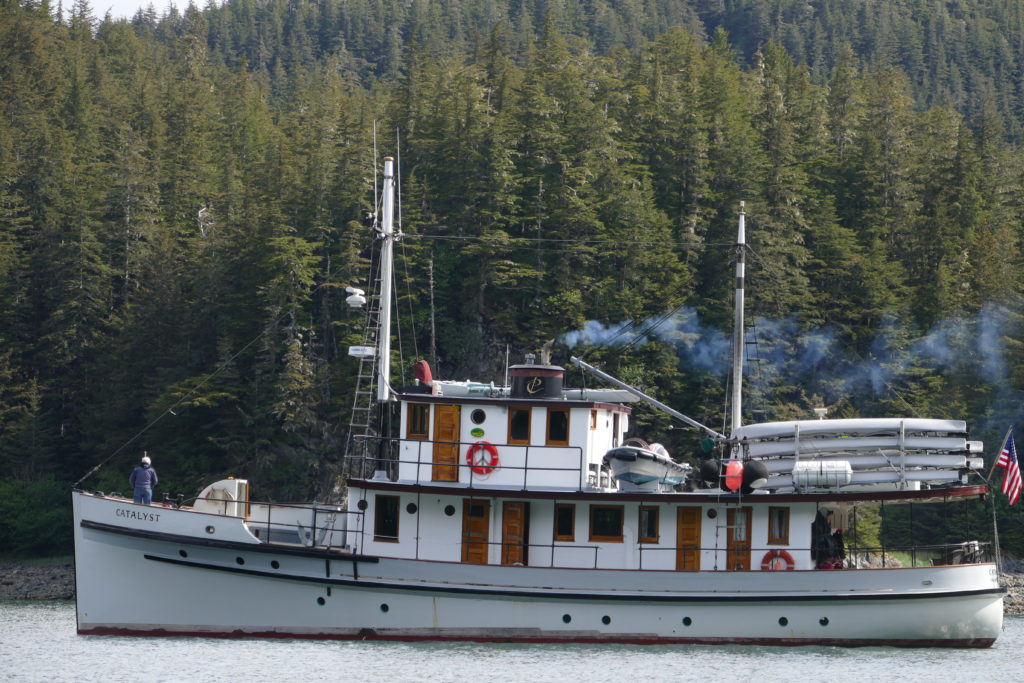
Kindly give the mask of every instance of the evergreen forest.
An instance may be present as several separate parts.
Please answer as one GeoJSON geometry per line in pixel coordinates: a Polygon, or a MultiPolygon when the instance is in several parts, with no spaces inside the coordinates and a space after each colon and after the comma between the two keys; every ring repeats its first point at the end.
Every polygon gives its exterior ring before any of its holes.
{"type": "MultiPolygon", "coordinates": [[[[410,364],[427,358],[437,378],[502,382],[507,353],[514,363],[551,340],[558,365],[577,354],[707,425],[724,429],[737,222],[742,201],[747,225],[748,420],[811,418],[817,406],[835,417],[898,415],[966,419],[991,466],[1006,428],[1024,418],[1024,340],[1020,245],[1024,229],[1024,4],[1003,0],[242,0],[120,19],[96,16],[88,1],[0,0],[0,554],[40,555],[71,552],[70,487],[126,492],[128,474],[144,451],[152,457],[164,491],[194,496],[214,477],[233,475],[250,479],[257,499],[283,501],[325,496],[339,470],[357,365],[346,349],[362,342],[363,314],[345,306],[346,285],[366,286],[374,237],[369,224],[383,155],[398,156],[403,239],[395,251],[402,332],[392,359],[396,383],[411,382],[410,364]]],[[[888,511],[877,533],[890,542],[937,542],[991,519],[991,507],[980,504],[912,514],[888,511]]],[[[691,458],[701,435],[637,407],[633,430],[691,458]]],[[[993,493],[1004,548],[1024,555],[1021,512],[993,493]]],[[[595,383],[570,367],[569,385],[595,383]]]]}

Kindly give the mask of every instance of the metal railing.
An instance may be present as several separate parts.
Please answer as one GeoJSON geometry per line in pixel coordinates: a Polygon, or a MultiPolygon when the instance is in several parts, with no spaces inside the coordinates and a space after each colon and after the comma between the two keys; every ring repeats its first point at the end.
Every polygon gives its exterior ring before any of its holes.
{"type": "MultiPolygon", "coordinates": [[[[382,448],[378,448],[377,452],[400,451],[403,446],[414,447],[415,458],[402,457],[409,452],[381,457],[355,458],[364,462],[352,469],[368,471],[367,463],[372,463],[373,470],[386,472],[390,480],[398,479],[397,469],[402,467],[415,468],[415,476],[412,481],[417,484],[458,483],[473,488],[491,480],[494,473],[479,474],[475,470],[480,466],[464,463],[465,451],[478,441],[445,441],[410,439],[395,439],[380,437],[366,437],[367,441],[387,444],[382,448]],[[432,474],[429,478],[421,476],[422,468],[430,468],[432,473],[434,468],[453,468],[460,474],[451,482],[434,478],[432,474]],[[433,448],[438,445],[454,448],[457,453],[456,461],[449,463],[435,463],[433,448]],[[463,481],[463,470],[468,470],[468,482],[463,481]]],[[[527,490],[531,473],[558,472],[570,474],[576,483],[575,487],[567,490],[583,491],[590,479],[583,448],[576,446],[555,446],[523,444],[491,443],[495,448],[513,453],[522,452],[523,465],[509,464],[507,460],[501,460],[497,469],[522,472],[521,485],[523,490],[527,490]],[[531,459],[565,453],[573,453],[576,461],[574,465],[561,467],[531,464],[531,459]]]]}

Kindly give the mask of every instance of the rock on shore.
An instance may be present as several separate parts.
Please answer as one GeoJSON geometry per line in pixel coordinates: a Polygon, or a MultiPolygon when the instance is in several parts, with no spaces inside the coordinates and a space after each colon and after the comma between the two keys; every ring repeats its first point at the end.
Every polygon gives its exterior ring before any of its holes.
{"type": "Polygon", "coordinates": [[[66,600],[75,598],[74,573],[73,564],[40,565],[27,565],[9,562],[0,563],[0,599],[21,599],[66,600]]]}
{"type": "MultiPolygon", "coordinates": [[[[74,599],[75,593],[73,564],[43,565],[29,565],[7,562],[0,564],[0,600],[19,599],[62,600],[74,599]]],[[[1024,562],[1006,558],[1004,565],[1010,572],[1001,574],[1001,584],[1009,589],[1004,601],[1005,615],[1010,616],[1024,616],[1024,562]]]]}

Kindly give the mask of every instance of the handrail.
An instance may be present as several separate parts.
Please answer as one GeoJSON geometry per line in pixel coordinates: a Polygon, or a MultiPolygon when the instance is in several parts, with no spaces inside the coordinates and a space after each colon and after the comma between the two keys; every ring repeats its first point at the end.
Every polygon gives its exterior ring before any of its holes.
{"type": "MultiPolygon", "coordinates": [[[[584,448],[577,446],[554,446],[531,444],[491,443],[498,449],[524,449],[524,465],[511,465],[506,461],[501,463],[502,470],[523,471],[523,490],[527,490],[527,480],[530,472],[560,472],[576,474],[579,479],[575,491],[584,491],[588,473],[584,470],[585,460],[584,448]],[[571,452],[576,454],[577,466],[538,466],[530,464],[530,455],[537,452],[571,452]]],[[[399,446],[415,444],[415,459],[404,459],[400,456],[394,460],[390,460],[384,464],[399,466],[405,465],[415,468],[414,484],[435,483],[433,479],[427,480],[420,475],[421,468],[435,466],[432,449],[437,444],[457,447],[459,456],[454,463],[444,463],[440,466],[469,470],[469,481],[464,484],[470,489],[484,476],[488,477],[492,475],[480,475],[473,471],[475,466],[462,462],[463,449],[477,443],[477,441],[445,441],[366,436],[367,441],[392,442],[399,446]],[[429,452],[423,452],[429,446],[429,452]]],[[[356,458],[358,460],[379,462],[379,458],[365,456],[356,458]]]]}

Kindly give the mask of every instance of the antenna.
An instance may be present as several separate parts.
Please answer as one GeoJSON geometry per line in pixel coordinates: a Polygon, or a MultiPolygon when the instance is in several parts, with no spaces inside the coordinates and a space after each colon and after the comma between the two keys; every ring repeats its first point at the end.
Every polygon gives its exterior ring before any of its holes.
{"type": "Polygon", "coordinates": [[[372,124],[373,152],[373,158],[372,162],[373,174],[373,188],[374,192],[373,215],[373,227],[376,228],[378,224],[379,198],[378,195],[377,169],[378,160],[377,141],[377,123],[375,119],[372,124]]]}
{"type": "Polygon", "coordinates": [[[401,166],[400,135],[400,131],[396,126],[396,135],[395,174],[396,179],[397,209],[397,225],[399,236],[402,234],[402,213],[401,190],[401,166]]]}

